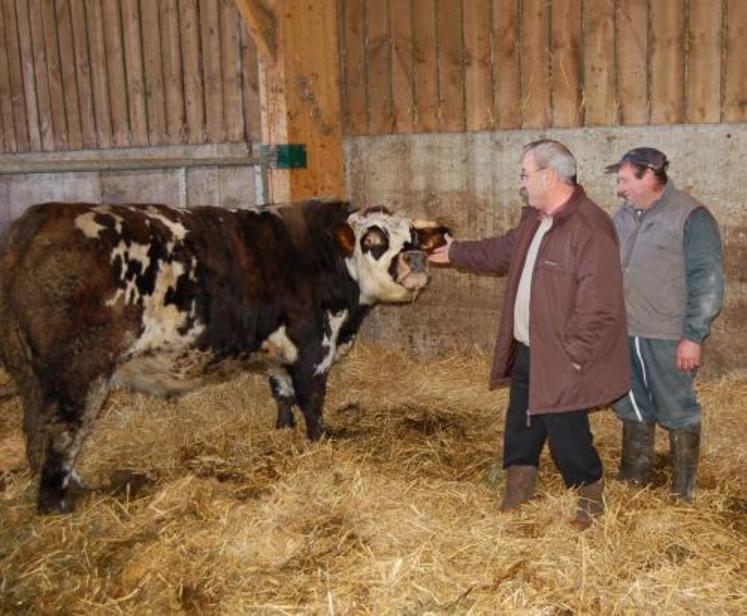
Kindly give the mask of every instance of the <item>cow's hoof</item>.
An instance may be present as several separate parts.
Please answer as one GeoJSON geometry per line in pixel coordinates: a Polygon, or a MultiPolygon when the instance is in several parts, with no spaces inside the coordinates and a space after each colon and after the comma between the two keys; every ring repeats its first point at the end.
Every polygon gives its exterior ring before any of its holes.
{"type": "Polygon", "coordinates": [[[37,506],[38,513],[43,515],[56,514],[62,514],[69,513],[72,508],[69,496],[64,494],[60,494],[58,490],[51,494],[52,491],[41,491],[39,495],[37,506]]]}
{"type": "Polygon", "coordinates": [[[309,440],[314,441],[319,441],[322,437],[326,435],[326,431],[323,425],[319,425],[307,429],[307,436],[309,440]]]}
{"type": "Polygon", "coordinates": [[[276,429],[291,429],[296,427],[296,423],[292,416],[288,419],[284,418],[277,420],[276,425],[276,429]]]}

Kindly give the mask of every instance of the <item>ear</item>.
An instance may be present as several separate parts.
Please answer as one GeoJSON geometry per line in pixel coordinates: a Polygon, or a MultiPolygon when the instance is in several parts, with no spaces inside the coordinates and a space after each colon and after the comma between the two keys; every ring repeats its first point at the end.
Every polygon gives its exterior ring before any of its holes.
{"type": "Polygon", "coordinates": [[[446,245],[445,235],[451,235],[450,229],[442,225],[437,226],[427,226],[419,228],[417,226],[415,230],[418,235],[418,247],[429,255],[437,248],[446,245]]]}
{"type": "Polygon", "coordinates": [[[355,247],[355,235],[351,226],[346,223],[338,223],[333,230],[333,234],[337,244],[344,256],[348,257],[353,254],[355,247]]]}

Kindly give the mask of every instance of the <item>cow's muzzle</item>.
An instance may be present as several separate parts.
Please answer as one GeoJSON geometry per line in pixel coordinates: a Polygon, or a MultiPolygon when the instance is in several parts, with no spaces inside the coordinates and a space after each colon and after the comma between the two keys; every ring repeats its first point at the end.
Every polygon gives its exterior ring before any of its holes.
{"type": "Polygon", "coordinates": [[[399,254],[397,258],[396,279],[397,283],[411,290],[419,289],[425,286],[429,280],[428,271],[428,263],[425,253],[419,250],[408,250],[399,254]]]}

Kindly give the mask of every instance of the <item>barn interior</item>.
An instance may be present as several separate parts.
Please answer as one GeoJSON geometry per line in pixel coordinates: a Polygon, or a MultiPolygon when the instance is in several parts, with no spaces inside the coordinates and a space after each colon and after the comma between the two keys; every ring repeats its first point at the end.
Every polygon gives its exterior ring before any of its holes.
{"type": "Polygon", "coordinates": [[[276,431],[267,380],[251,375],[171,401],[125,392],[112,394],[81,457],[80,470],[88,486],[72,515],[36,516],[35,482],[25,462],[21,399],[13,395],[0,402],[0,607],[3,613],[662,613],[747,613],[747,417],[747,339],[747,217],[742,175],[747,163],[747,3],[717,0],[4,0],[0,4],[0,227],[5,227],[33,204],[50,200],[247,208],[319,197],[346,197],[356,206],[379,205],[449,224],[457,238],[484,238],[507,230],[518,220],[520,147],[541,136],[559,139],[575,153],[585,191],[610,214],[620,203],[604,167],[633,146],[652,145],[668,153],[672,180],[707,205],[721,226],[726,280],[725,306],[706,345],[697,387],[705,412],[699,486],[692,505],[670,499],[666,435],[658,431],[655,485],[638,489],[614,480],[620,453],[620,424],[609,408],[593,414],[591,423],[608,478],[606,515],[583,534],[568,525],[575,501],[545,454],[537,499],[514,513],[500,513],[502,428],[508,391],[488,389],[489,360],[503,293],[502,280],[436,269],[429,287],[414,304],[375,308],[350,356],[333,369],[325,411],[330,436],[309,444],[301,429],[276,431]]]}

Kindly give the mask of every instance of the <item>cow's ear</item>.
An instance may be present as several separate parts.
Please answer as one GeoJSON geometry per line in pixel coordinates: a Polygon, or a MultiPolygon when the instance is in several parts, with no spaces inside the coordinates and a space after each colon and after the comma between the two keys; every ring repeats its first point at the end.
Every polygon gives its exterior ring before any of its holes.
{"type": "Polygon", "coordinates": [[[418,235],[418,245],[420,249],[429,254],[433,252],[437,248],[446,245],[445,235],[451,235],[450,229],[442,225],[432,226],[416,227],[416,232],[418,235]]]}
{"type": "Polygon", "coordinates": [[[355,247],[355,234],[351,226],[346,223],[340,223],[335,226],[333,233],[337,244],[344,256],[348,257],[353,254],[355,247]]]}

